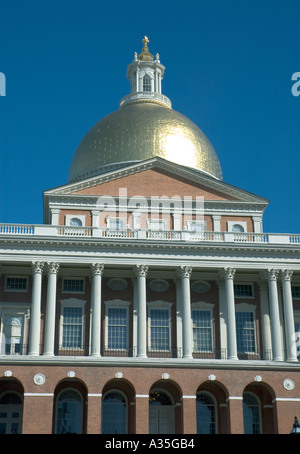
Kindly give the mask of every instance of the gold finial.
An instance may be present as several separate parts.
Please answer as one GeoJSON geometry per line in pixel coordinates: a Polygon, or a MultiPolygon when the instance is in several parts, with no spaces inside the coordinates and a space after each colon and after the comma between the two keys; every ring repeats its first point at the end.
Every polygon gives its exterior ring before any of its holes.
{"type": "Polygon", "coordinates": [[[145,36],[142,41],[144,44],[143,52],[148,51],[148,46],[149,40],[147,36],[145,36]]]}
{"type": "Polygon", "coordinates": [[[144,61],[152,61],[153,59],[153,55],[150,54],[148,46],[149,40],[147,36],[144,36],[143,40],[142,41],[144,45],[143,50],[142,48],[142,52],[139,56],[138,54],[138,59],[144,61]]]}

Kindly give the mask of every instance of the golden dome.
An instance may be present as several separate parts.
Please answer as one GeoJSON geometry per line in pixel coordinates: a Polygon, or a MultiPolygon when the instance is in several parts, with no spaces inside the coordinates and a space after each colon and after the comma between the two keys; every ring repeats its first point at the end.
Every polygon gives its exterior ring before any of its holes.
{"type": "Polygon", "coordinates": [[[218,179],[222,179],[221,167],[217,156],[211,144],[203,132],[191,121],[185,116],[162,103],[145,99],[137,102],[128,103],[116,111],[106,116],[93,126],[80,143],[75,153],[70,167],[69,182],[73,182],[94,176],[102,173],[109,169],[119,167],[127,163],[133,163],[155,157],[160,157],[175,163],[200,170],[218,179]]]}

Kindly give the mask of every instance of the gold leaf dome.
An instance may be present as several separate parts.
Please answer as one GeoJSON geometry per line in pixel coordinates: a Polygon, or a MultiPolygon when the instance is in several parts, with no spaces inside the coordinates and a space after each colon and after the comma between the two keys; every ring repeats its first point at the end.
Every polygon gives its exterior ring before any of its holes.
{"type": "Polygon", "coordinates": [[[106,116],[95,124],[82,140],[75,153],[70,167],[69,182],[75,182],[104,172],[110,168],[116,168],[128,163],[133,163],[155,157],[160,157],[172,162],[200,170],[218,179],[222,179],[221,167],[217,156],[210,142],[203,132],[190,120],[179,112],[158,103],[145,101],[129,104],[118,110],[106,116]]]}
{"type": "Polygon", "coordinates": [[[161,63],[157,53],[155,61],[148,48],[149,39],[145,36],[143,40],[144,46],[140,55],[135,52],[134,60],[127,68],[127,77],[130,81],[131,93],[123,98],[120,102],[118,110],[106,116],[95,124],[82,140],[77,149],[72,160],[69,173],[69,183],[79,181],[131,163],[135,163],[155,157],[159,157],[175,163],[200,170],[218,179],[222,179],[221,167],[217,156],[210,142],[203,132],[187,117],[172,109],[170,100],[161,93],[161,81],[163,77],[165,68],[161,63]]]}

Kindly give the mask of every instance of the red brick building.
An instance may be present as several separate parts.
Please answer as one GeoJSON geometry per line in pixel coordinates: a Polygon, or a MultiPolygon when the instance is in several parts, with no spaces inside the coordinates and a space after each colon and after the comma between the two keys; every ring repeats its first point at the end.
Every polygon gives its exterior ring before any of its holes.
{"type": "Polygon", "coordinates": [[[131,87],[130,94],[121,100],[119,109],[101,120],[87,133],[73,156],[68,184],[44,192],[44,209],[45,221],[43,225],[0,225],[0,433],[47,434],[63,433],[196,434],[290,433],[295,415],[300,414],[300,393],[298,335],[300,328],[300,272],[299,253],[300,235],[263,233],[263,215],[268,200],[223,182],[218,158],[208,139],[197,126],[184,116],[172,109],[170,100],[160,92],[165,69],[157,56],[151,56],[145,37],[143,50],[128,67],[127,74],[131,87]]]}

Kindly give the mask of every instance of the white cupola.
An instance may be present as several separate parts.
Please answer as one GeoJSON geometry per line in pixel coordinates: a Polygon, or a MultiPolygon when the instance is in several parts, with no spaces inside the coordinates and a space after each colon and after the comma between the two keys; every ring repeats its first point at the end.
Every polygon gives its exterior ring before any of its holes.
{"type": "Polygon", "coordinates": [[[159,54],[156,54],[155,58],[149,51],[148,45],[149,40],[146,35],[142,41],[144,45],[142,51],[139,55],[135,51],[133,62],[128,66],[127,73],[127,77],[130,82],[130,94],[121,100],[120,107],[122,107],[126,104],[142,100],[162,103],[168,107],[171,107],[171,101],[166,96],[162,95],[161,84],[165,71],[165,67],[160,63],[159,54]]]}

